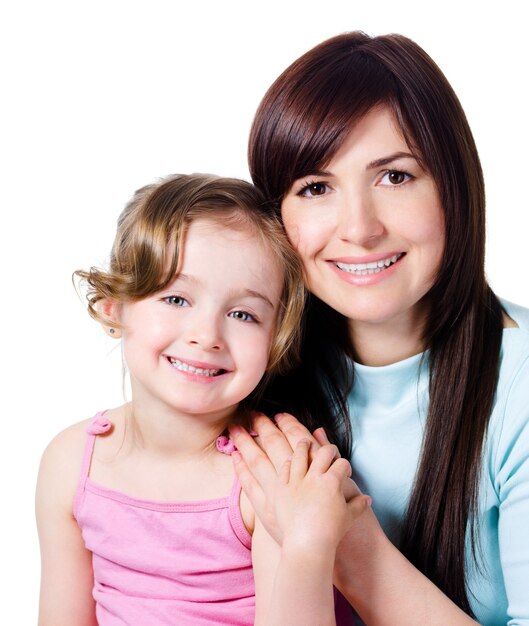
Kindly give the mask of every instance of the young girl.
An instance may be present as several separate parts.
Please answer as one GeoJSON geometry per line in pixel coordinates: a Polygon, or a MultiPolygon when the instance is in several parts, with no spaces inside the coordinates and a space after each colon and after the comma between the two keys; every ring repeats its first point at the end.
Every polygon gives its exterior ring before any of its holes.
{"type": "Polygon", "coordinates": [[[229,424],[246,424],[270,372],[286,370],[295,358],[304,298],[300,268],[276,218],[257,209],[262,200],[250,183],[195,174],[175,176],[139,190],[120,217],[108,271],[76,272],[88,285],[88,310],[112,338],[120,338],[131,384],[132,401],[73,426],[58,435],[45,452],[38,479],[37,512],[42,558],[40,625],[170,625],[253,624],[328,624],[334,624],[332,576],[336,546],[354,517],[366,507],[366,497],[346,501],[343,492],[351,468],[330,445],[317,452],[308,471],[309,440],[302,441],[283,468],[274,510],[283,544],[280,550],[256,521],[235,477],[230,452],[236,462],[241,458],[225,435],[229,424]]]}

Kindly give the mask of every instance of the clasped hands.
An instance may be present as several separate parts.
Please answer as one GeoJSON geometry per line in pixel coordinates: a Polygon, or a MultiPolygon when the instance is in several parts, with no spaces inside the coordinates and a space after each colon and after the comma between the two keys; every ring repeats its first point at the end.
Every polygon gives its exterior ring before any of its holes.
{"type": "Polygon", "coordinates": [[[290,414],[279,414],[274,418],[275,423],[263,414],[257,414],[253,420],[253,427],[257,434],[256,440],[245,430],[239,426],[230,426],[230,436],[238,450],[233,455],[237,476],[261,523],[277,543],[281,545],[287,541],[307,546],[335,549],[355,519],[370,507],[371,499],[362,494],[351,478],[351,467],[348,461],[340,457],[338,449],[330,443],[323,429],[319,428],[312,434],[290,414]]]}

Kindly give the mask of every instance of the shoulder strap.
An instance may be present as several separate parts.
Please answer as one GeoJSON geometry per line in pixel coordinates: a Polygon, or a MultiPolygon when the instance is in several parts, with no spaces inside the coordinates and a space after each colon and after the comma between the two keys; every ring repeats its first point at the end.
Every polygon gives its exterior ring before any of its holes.
{"type": "Polygon", "coordinates": [[[236,476],[235,476],[229,499],[228,512],[231,526],[237,538],[246,548],[251,549],[251,536],[244,524],[240,508],[241,485],[236,476]]]}
{"type": "Polygon", "coordinates": [[[95,441],[97,435],[107,432],[112,426],[111,422],[104,416],[104,412],[99,412],[94,416],[86,429],[87,436],[82,460],[79,480],[74,499],[73,512],[75,518],[77,519],[78,512],[85,488],[90,469],[95,441]]]}

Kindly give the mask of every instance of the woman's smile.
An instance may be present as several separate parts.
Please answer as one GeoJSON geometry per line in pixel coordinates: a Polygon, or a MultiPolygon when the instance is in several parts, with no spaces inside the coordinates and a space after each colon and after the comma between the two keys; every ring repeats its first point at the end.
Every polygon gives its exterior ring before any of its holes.
{"type": "Polygon", "coordinates": [[[411,153],[389,109],[382,107],[372,110],[356,123],[343,145],[323,170],[297,180],[282,201],[282,217],[289,237],[303,259],[308,287],[316,296],[348,318],[353,326],[357,323],[388,323],[405,318],[416,320],[418,312],[423,310],[421,301],[431,288],[437,275],[444,249],[444,214],[435,183],[411,153]]]}

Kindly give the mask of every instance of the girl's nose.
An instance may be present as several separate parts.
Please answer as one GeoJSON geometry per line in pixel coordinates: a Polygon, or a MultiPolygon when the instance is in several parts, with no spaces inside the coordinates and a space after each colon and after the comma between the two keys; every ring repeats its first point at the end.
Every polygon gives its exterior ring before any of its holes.
{"type": "Polygon", "coordinates": [[[375,204],[368,193],[364,191],[357,191],[346,194],[343,199],[341,209],[339,213],[339,221],[337,231],[339,236],[342,240],[365,248],[369,248],[376,244],[385,233],[385,228],[379,217],[375,204]]]}
{"type": "Polygon", "coordinates": [[[218,324],[209,319],[209,321],[202,318],[202,320],[195,320],[198,322],[188,329],[187,334],[187,342],[189,345],[193,345],[206,351],[219,351],[223,350],[225,346],[221,331],[218,324]]]}

